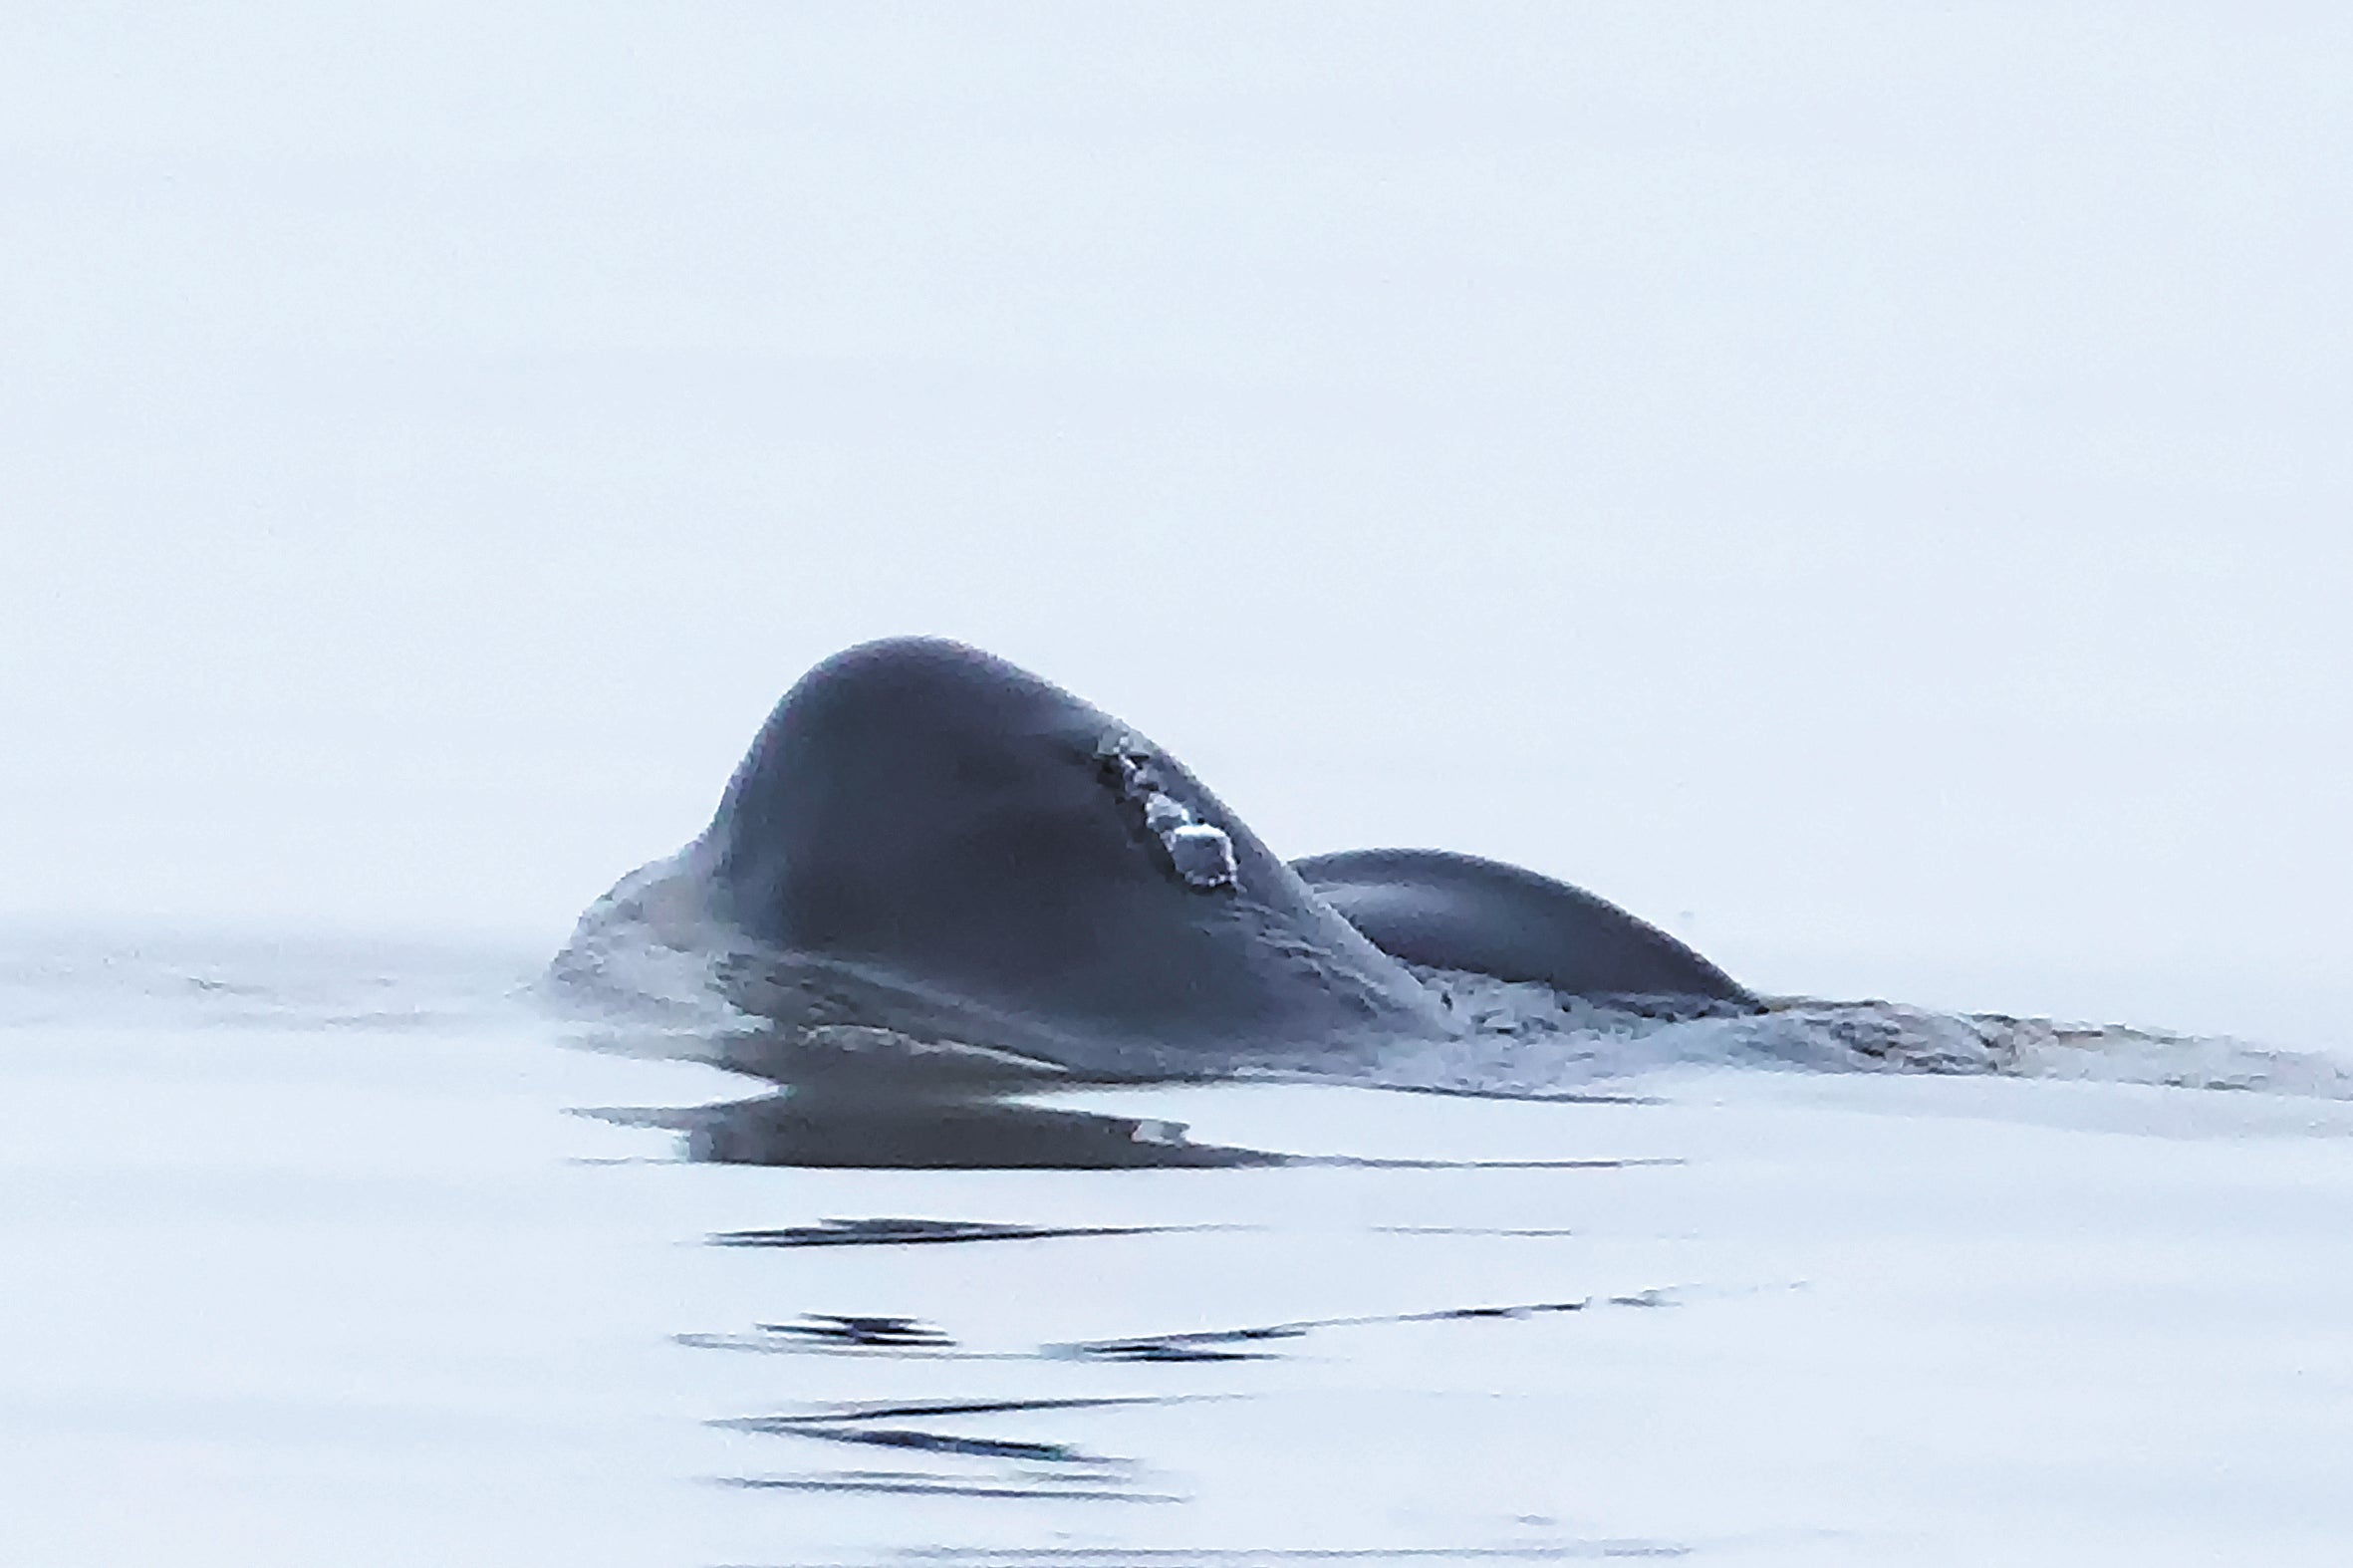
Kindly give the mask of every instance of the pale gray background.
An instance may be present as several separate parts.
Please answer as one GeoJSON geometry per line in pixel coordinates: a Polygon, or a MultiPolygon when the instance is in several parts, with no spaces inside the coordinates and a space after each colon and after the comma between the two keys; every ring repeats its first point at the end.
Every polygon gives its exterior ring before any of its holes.
{"type": "Polygon", "coordinates": [[[1425,842],[1509,857],[1588,885],[1683,932],[1755,984],[2340,1040],[2348,1003],[2349,742],[2353,33],[2340,6],[1615,5],[115,7],[12,2],[0,7],[0,915],[40,922],[399,930],[550,945],[614,875],[693,834],[765,708],[804,666],[850,641],[916,630],[973,640],[1074,687],[1177,750],[1282,852],[1425,842]]]}

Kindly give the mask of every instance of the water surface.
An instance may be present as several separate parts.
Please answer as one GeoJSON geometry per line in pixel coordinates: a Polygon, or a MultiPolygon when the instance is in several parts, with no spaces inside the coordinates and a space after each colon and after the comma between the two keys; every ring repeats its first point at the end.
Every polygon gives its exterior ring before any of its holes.
{"type": "Polygon", "coordinates": [[[11,1561],[78,1563],[1259,1564],[1687,1558],[1734,1563],[2337,1561],[2353,1521],[2339,1462],[2353,1437],[2353,1119],[2325,1060],[2140,1033],[2040,1047],[2102,1071],[1923,1073],[1683,1046],[1550,1073],[1543,1100],[1301,1081],[1065,1090],[967,1106],[981,1149],[1137,1152],[1113,1168],[887,1169],[715,1163],[692,1154],[797,1158],[759,1138],[780,1111],[767,1086],[702,1065],[603,1051],[531,999],[540,954],[295,941],[154,941],[19,933],[0,956],[0,1227],[10,1260],[0,1303],[0,1521],[11,1561]]]}

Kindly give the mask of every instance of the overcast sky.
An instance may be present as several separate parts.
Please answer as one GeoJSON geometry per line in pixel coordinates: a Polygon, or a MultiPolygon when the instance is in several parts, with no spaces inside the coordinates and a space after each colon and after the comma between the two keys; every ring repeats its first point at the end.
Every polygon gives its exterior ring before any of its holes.
{"type": "Polygon", "coordinates": [[[855,640],[917,631],[972,640],[1064,683],[1176,750],[1282,853],[1421,843],[1502,856],[1584,884],[1681,932],[1756,985],[2312,1036],[2348,1012],[2353,539],[2353,29],[2341,7],[2089,5],[564,5],[118,7],[16,2],[0,30],[0,913],[19,919],[482,933],[550,946],[614,876],[693,835],[765,709],[808,663],[855,640]]]}

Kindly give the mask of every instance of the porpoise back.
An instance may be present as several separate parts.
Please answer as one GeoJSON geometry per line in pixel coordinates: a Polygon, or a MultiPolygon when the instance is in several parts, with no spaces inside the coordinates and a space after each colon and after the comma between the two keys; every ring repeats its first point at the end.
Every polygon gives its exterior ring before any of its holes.
{"type": "Polygon", "coordinates": [[[1414,977],[1338,915],[1181,766],[1113,718],[1016,666],[952,642],[905,638],[856,647],[817,665],[786,694],[755,739],[690,859],[711,878],[717,910],[765,948],[904,998],[912,1034],[954,1033],[966,1044],[1048,1056],[1071,1066],[1162,1073],[1286,1050],[1319,1051],[1405,1036],[1442,1037],[1457,1028],[1414,977]]]}
{"type": "Polygon", "coordinates": [[[1293,868],[1319,895],[1386,952],[1411,963],[1548,985],[1561,992],[1590,998],[1693,997],[1734,1005],[1753,1005],[1755,998],[1712,963],[1677,939],[1591,893],[1520,868],[1467,855],[1428,850],[1371,850],[1331,854],[1293,862],[1293,868]]]}

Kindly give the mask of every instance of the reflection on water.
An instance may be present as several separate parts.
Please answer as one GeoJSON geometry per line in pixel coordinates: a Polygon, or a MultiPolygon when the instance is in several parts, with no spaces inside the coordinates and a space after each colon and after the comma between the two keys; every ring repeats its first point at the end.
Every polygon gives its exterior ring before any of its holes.
{"type": "MultiPolygon", "coordinates": [[[[745,1334],[697,1333],[677,1336],[681,1344],[707,1349],[790,1354],[816,1354],[885,1351],[931,1360],[1102,1362],[1218,1362],[1275,1359],[1277,1342],[1302,1340],[1319,1331],[1476,1320],[1514,1321],[1599,1308],[1656,1308],[1674,1305],[1683,1293],[1653,1288],[1632,1294],[1504,1305],[1480,1305],[1402,1313],[1318,1318],[1232,1328],[1042,1344],[1027,1350],[967,1351],[938,1326],[911,1318],[808,1313],[796,1322],[760,1324],[745,1334]]],[[[1133,1401],[1093,1400],[1047,1402],[1062,1408],[1090,1408],[1133,1401]]]]}
{"type": "Polygon", "coordinates": [[[1351,1568],[1443,1568],[1449,1565],[1681,1558],[1692,1554],[1689,1547],[1635,1539],[1602,1539],[1541,1546],[1374,1549],[1105,1549],[1078,1547],[1003,1549],[917,1548],[895,1556],[895,1561],[934,1565],[938,1568],[1297,1568],[1301,1565],[1342,1563],[1351,1568]]]}
{"type": "Polygon", "coordinates": [[[800,1089],[706,1109],[685,1130],[688,1159],[726,1164],[873,1169],[1038,1169],[1101,1170],[1242,1166],[1280,1163],[1280,1155],[1190,1142],[1182,1124],[1040,1107],[992,1097],[909,1096],[895,1101],[879,1095],[800,1089]]]}
{"type": "MultiPolygon", "coordinates": [[[[666,1128],[682,1134],[684,1159],[697,1163],[855,1170],[1063,1170],[1223,1169],[1274,1166],[1337,1166],[1370,1169],[1606,1169],[1668,1161],[1611,1159],[1436,1160],[1293,1154],[1193,1143],[1183,1123],[1044,1107],[990,1094],[963,1096],[912,1093],[896,1101],[878,1093],[796,1089],[744,1100],[690,1108],[602,1108],[582,1113],[620,1125],[666,1128]]],[[[732,1244],[819,1245],[1029,1237],[1067,1232],[937,1226],[941,1221],[878,1220],[828,1221],[829,1229],[739,1233],[732,1244]],[[915,1226],[919,1233],[893,1232],[892,1226],[915,1226]]],[[[1640,1104],[1630,1097],[1553,1096],[1563,1103],[1640,1104]]],[[[1091,1227],[1080,1233],[1129,1234],[1138,1227],[1091,1227]]]]}
{"type": "MultiPolygon", "coordinates": [[[[0,1532],[26,1561],[164,1562],[261,1518],[284,1533],[242,1560],[961,1565],[974,1568],[1519,1562],[1684,1555],[1804,1563],[2047,1558],[2095,1537],[2133,1558],[2334,1562],[2341,1555],[2347,1302],[2344,1273],[2353,1115],[2322,1068],[2222,1043],[1815,1004],[1628,1031],[1495,1027],[1451,1057],[1375,1064],[1447,1098],[1293,1084],[1062,1093],[1070,1076],[944,1053],[913,1073],[859,1073],[890,1042],[836,1034],[828,1070],[743,1085],[730,1105],[618,1113],[701,1161],[779,1161],[798,1170],[642,1160],[647,1143],[558,1117],[559,1108],[707,1094],[704,1071],[560,1050],[511,992],[532,959],[276,945],[212,949],[56,943],[0,948],[7,1221],[19,1269],[0,1299],[15,1358],[0,1399],[19,1456],[0,1483],[0,1532]],[[1629,1065],[1768,1061],[1871,1073],[1631,1079],[1629,1065]],[[1604,1104],[1530,1105],[1486,1097],[1602,1084],[1651,1089],[1604,1104]],[[2100,1076],[2274,1091],[2224,1095],[2002,1080],[2100,1076]],[[1365,1159],[1564,1151],[1628,1160],[1365,1159]]],[[[655,1055],[713,1060],[709,1037],[655,1055]]]]}
{"type": "MultiPolygon", "coordinates": [[[[1256,1400],[1267,1392],[1243,1380],[1208,1389],[1194,1386],[1163,1392],[840,1402],[713,1421],[712,1426],[741,1433],[866,1449],[889,1448],[902,1457],[902,1468],[816,1467],[715,1477],[729,1485],[780,1490],[1168,1504],[1189,1500],[1179,1483],[1137,1455],[1104,1452],[1054,1431],[1054,1418],[1075,1414],[1256,1400]],[[1004,1417],[1021,1424],[1005,1431],[1004,1417]]],[[[744,1333],[680,1335],[681,1344],[709,1350],[798,1355],[860,1356],[895,1363],[1022,1361],[1100,1366],[1112,1377],[1159,1364],[1180,1372],[1249,1372],[1248,1364],[1282,1360],[1325,1331],[1378,1331],[1408,1326],[1511,1322],[1605,1309],[1656,1309],[1675,1305],[1677,1292],[1650,1289],[1630,1295],[1302,1320],[986,1351],[963,1348],[942,1327],[907,1318],[807,1314],[797,1322],[759,1325],[744,1333]]],[[[1519,1555],[1535,1561],[1592,1554],[1601,1547],[1652,1556],[1677,1550],[1655,1542],[1577,1542],[1519,1555]]],[[[1342,1553],[1261,1553],[1267,1560],[1305,1560],[1342,1553]]],[[[1408,1554],[1441,1562],[1461,1554],[1408,1554]]]]}
{"type": "MultiPolygon", "coordinates": [[[[1155,1414],[1205,1404],[1250,1406],[1280,1395],[1264,1381],[1271,1364],[1357,1352],[1382,1358],[1379,1337],[1404,1333],[1485,1332],[1497,1326],[1587,1312],[1671,1307],[1674,1291],[1643,1289],[1625,1293],[1447,1304],[1415,1311],[1306,1317],[1208,1327],[1154,1324],[1150,1299],[1121,1303],[1139,1319],[1131,1332],[1073,1340],[969,1341],[956,1323],[956,1294],[922,1298],[927,1315],[835,1310],[836,1303],[804,1298],[792,1318],[677,1334],[679,1344],[706,1351],[872,1363],[875,1399],[830,1401],[714,1418],[715,1429],[791,1444],[808,1456],[711,1477],[746,1491],[955,1500],[979,1509],[1084,1503],[1087,1518],[1122,1503],[1157,1514],[1195,1501],[1185,1469],[1157,1458],[1155,1414]],[[929,1388],[907,1380],[919,1367],[929,1388]]],[[[603,1117],[675,1130],[688,1162],[814,1169],[900,1171],[1229,1171],[1341,1166],[1435,1171],[1490,1164],[1569,1171],[1665,1162],[1598,1160],[1495,1162],[1356,1159],[1193,1142],[1180,1122],[1029,1104],[1021,1092],[1065,1086],[1059,1076],[936,1054],[898,1059],[912,1070],[894,1076],[888,1042],[876,1034],[849,1050],[785,1053],[771,1040],[733,1048],[734,1061],[758,1060],[776,1092],[684,1110],[605,1111],[603,1117]]],[[[851,1217],[712,1232],[711,1247],[870,1255],[905,1249],[991,1258],[994,1289],[1037,1290],[1112,1259],[1100,1249],[1147,1246],[1181,1233],[1268,1231],[1268,1223],[1124,1222],[1109,1188],[1102,1222],[1055,1222],[1011,1214],[986,1218],[851,1217]]],[[[1365,1234],[1484,1235],[1508,1246],[1559,1246],[1573,1233],[1565,1227],[1393,1226],[1366,1215],[1365,1234]]],[[[1507,1555],[1527,1561],[1680,1553],[1662,1542],[1561,1540],[1507,1555]]],[[[1338,1552],[1093,1556],[1088,1561],[1310,1562],[1338,1552]]],[[[968,1556],[943,1543],[914,1554],[937,1561],[1059,1562],[1053,1555],[968,1556]]],[[[872,1280],[858,1271],[817,1276],[779,1256],[779,1280],[808,1291],[822,1279],[872,1280]]],[[[1417,1562],[1483,1561],[1495,1553],[1430,1551],[1391,1556],[1417,1562]]]]}
{"type": "Polygon", "coordinates": [[[1202,1225],[1151,1225],[1083,1226],[954,1221],[882,1217],[862,1219],[828,1219],[814,1225],[720,1232],[708,1237],[712,1245],[763,1247],[866,1246],[1003,1240],[1029,1240],[1082,1236],[1123,1236],[1233,1228],[1202,1225]]]}
{"type": "MultiPolygon", "coordinates": [[[[972,1260],[969,1290],[1045,1296],[1075,1277],[1114,1278],[1152,1250],[1181,1235],[1242,1240],[1280,1228],[1281,1194],[1261,1188],[1245,1221],[1178,1223],[1125,1209],[1116,1183],[1097,1193],[1083,1222],[1011,1212],[953,1219],[871,1214],[712,1232],[710,1247],[778,1251],[775,1282],[798,1293],[790,1316],[676,1334],[693,1350],[871,1366],[872,1374],[826,1386],[851,1398],[715,1415],[712,1428],[779,1444],[775,1464],[754,1461],[710,1479],[747,1491],[933,1501],[1029,1521],[1043,1533],[1059,1504],[1098,1522],[1140,1510],[1124,1537],[1158,1535],[1153,1519],[1185,1517],[1204,1478],[1186,1460],[1185,1434],[1255,1423],[1288,1401],[1270,1377],[1287,1365],[1415,1358],[1429,1334],[1481,1336],[1567,1315],[1672,1307],[1676,1293],[1658,1289],[1448,1303],[1449,1282],[1434,1272],[1423,1309],[1217,1323],[1176,1321],[1147,1293],[1105,1292],[1101,1307],[1133,1322],[1125,1331],[1068,1339],[967,1332],[965,1292],[939,1281],[883,1312],[866,1310],[877,1280],[903,1276],[849,1265],[900,1253],[972,1260]],[[1194,1409],[1236,1407],[1219,1419],[1194,1409]]],[[[602,1110],[607,1119],[673,1130],[686,1162],[842,1171],[1253,1173],[1282,1183],[1315,1168],[1444,1172],[1494,1166],[1574,1172],[1673,1162],[1590,1159],[1479,1162],[1347,1157],[1194,1141],[1178,1121],[1039,1104],[1023,1097],[1070,1086],[1069,1076],[1002,1058],[915,1047],[877,1030],[736,1036],[716,1048],[728,1067],[755,1067],[774,1092],[690,1109],[602,1110]]],[[[1553,1560],[1681,1553],[1656,1541],[1597,1541],[1556,1534],[1540,1548],[1375,1554],[1293,1551],[1099,1554],[1071,1545],[1072,1561],[1192,1563],[1553,1560]]],[[[959,1530],[939,1515],[892,1560],[1057,1563],[1055,1554],[970,1555],[962,1545],[994,1533],[976,1514],[959,1530]]],[[[1357,1224],[1363,1235],[1478,1236],[1497,1246],[1539,1249],[1572,1245],[1569,1227],[1402,1226],[1370,1211],[1357,1224]]],[[[1412,1421],[1395,1414],[1399,1440],[1413,1441],[1412,1421]]],[[[678,1051],[713,1059],[707,1040],[678,1051]]]]}
{"type": "MultiPolygon", "coordinates": [[[[972,1193],[1051,1195],[1052,1212],[994,1199],[980,1217],[908,1217],[858,1188],[825,1187],[850,1215],[716,1231],[711,1247],[769,1250],[781,1302],[675,1335],[695,1351],[765,1359],[753,1372],[837,1398],[714,1413],[712,1427],[778,1449],[710,1478],[747,1491],[900,1500],[914,1510],[868,1537],[881,1560],[971,1564],[1225,1564],[1539,1561],[1686,1555],[1690,1542],[1601,1538],[1504,1500],[1575,1493],[1571,1483],[1509,1478],[1522,1457],[1549,1454],[1566,1407],[1530,1405],[1501,1422],[1538,1358],[1609,1357],[1657,1338],[1629,1326],[1642,1315],[1749,1292],[1709,1269],[1670,1285],[1663,1254],[1581,1237],[1582,1172],[1679,1165],[1686,1149],[1655,1140],[1630,1159],[1440,1160],[1284,1148],[1314,1121],[1255,1122],[1242,1143],[1196,1141],[1179,1121],[1104,1109],[1160,1089],[1133,1085],[1074,1110],[1061,1092],[1106,1081],[1033,1061],[837,1023],[792,1030],[756,1020],[747,1027],[603,1040],[606,1049],[689,1057],[767,1081],[772,1092],[692,1109],[600,1113],[676,1132],[686,1162],[833,1171],[1164,1173],[1175,1180],[1083,1178],[1053,1186],[977,1180],[927,1188],[944,1207],[972,1193]],[[1486,1495],[1420,1550],[1348,1549],[1360,1526],[1346,1518],[1304,1537],[1320,1549],[1149,1550],[1090,1542],[1191,1540],[1250,1479],[1314,1473],[1340,1452],[1365,1465],[1368,1441],[1414,1457],[1403,1491],[1486,1495]],[[1539,1206],[1447,1207],[1432,1225],[1383,1204],[1406,1187],[1335,1176],[1332,1168],[1433,1174],[1385,1179],[1459,1192],[1464,1171],[1553,1171],[1539,1206]],[[1073,1289],[1090,1300],[1090,1320],[1058,1335],[1031,1316],[1073,1289]],[[1170,1256],[1199,1257],[1214,1278],[1156,1296],[1170,1256]],[[1165,1198],[1179,1186],[1235,1197],[1176,1213],[1165,1198]],[[1055,1549],[982,1549],[1009,1528],[1017,1542],[1069,1532],[1055,1549]],[[1478,1238],[1476,1276],[1445,1266],[1472,1254],[1441,1237],[1478,1238]],[[1358,1271],[1346,1254],[1379,1248],[1389,1272],[1358,1271]],[[1286,1427],[1294,1446],[1235,1462],[1286,1427]],[[1428,1426],[1432,1409],[1449,1411],[1451,1451],[1428,1426]],[[915,1252],[943,1260],[917,1275],[899,1264],[915,1252]]],[[[1658,1103],[1623,1091],[1663,1068],[1771,1067],[1848,1074],[2096,1079],[2353,1097],[2353,1079],[2334,1063],[2222,1041],[1864,1002],[1779,999],[1756,1011],[1605,1007],[1530,986],[1426,973],[1464,1027],[1459,1036],[1322,1063],[1262,1061],[1239,1076],[1342,1084],[1481,1099],[1601,1103],[1612,1118],[1658,1103]]],[[[1279,1501],[1238,1538],[1276,1539],[1291,1517],[1279,1501]]],[[[1507,1152],[1475,1140],[1460,1153],[1507,1152]]]]}

